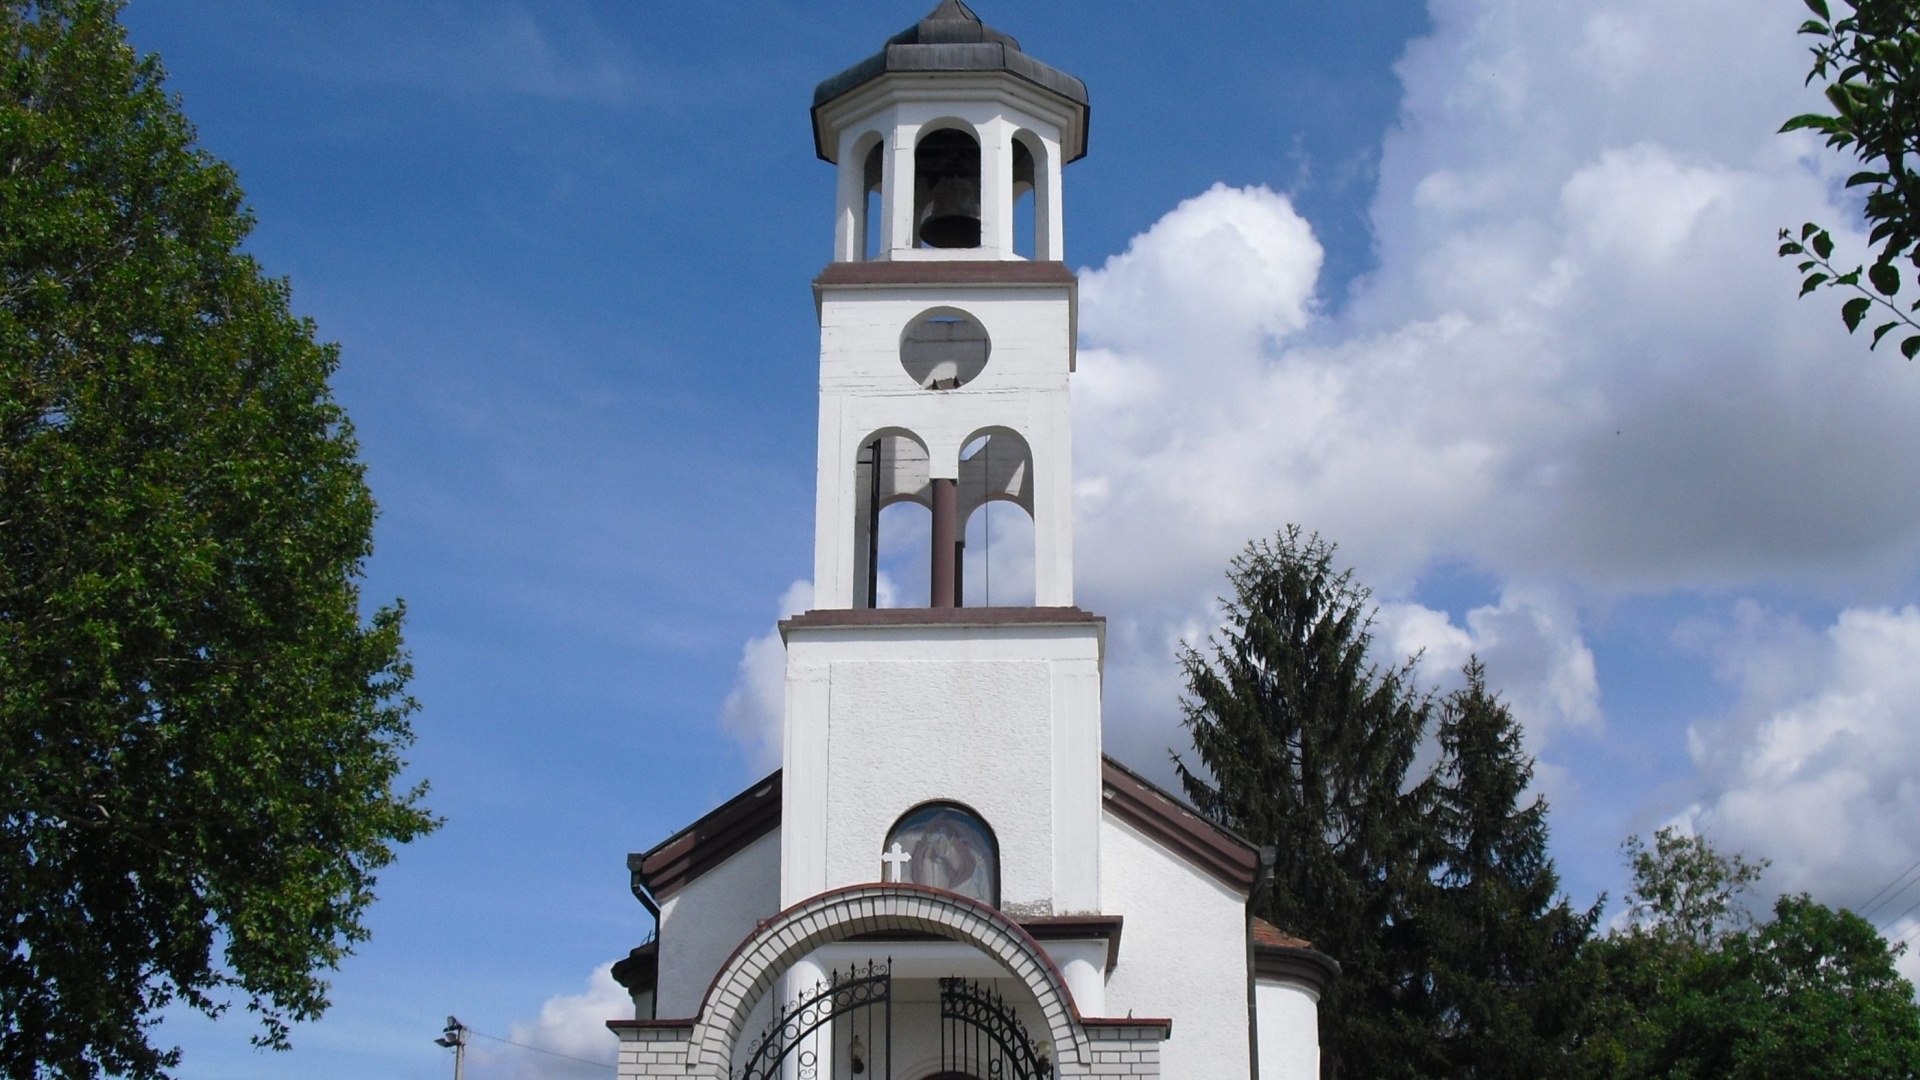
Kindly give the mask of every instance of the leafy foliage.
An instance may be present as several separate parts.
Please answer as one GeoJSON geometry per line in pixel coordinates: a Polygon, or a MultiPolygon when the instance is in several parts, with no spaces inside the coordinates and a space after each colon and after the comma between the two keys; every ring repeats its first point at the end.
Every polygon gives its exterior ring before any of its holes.
{"type": "Polygon", "coordinates": [[[1833,1080],[1906,1080],[1920,1075],[1920,1014],[1911,987],[1893,968],[1897,955],[1865,919],[1818,905],[1804,895],[1779,898],[1770,921],[1755,925],[1745,912],[1743,900],[1763,866],[1714,851],[1704,840],[1661,831],[1651,851],[1635,840],[1626,846],[1634,869],[1634,922],[1589,947],[1595,989],[1583,1059],[1592,1075],[1627,1080],[1676,1077],[1748,1080],[1786,1076],[1833,1080]]]}
{"type": "Polygon", "coordinates": [[[1796,234],[1781,230],[1779,255],[1797,258],[1803,280],[1800,295],[1835,287],[1854,294],[1842,304],[1841,315],[1849,333],[1859,329],[1877,309],[1882,314],[1871,336],[1871,348],[1896,330],[1912,331],[1901,339],[1900,350],[1909,360],[1920,354],[1920,325],[1910,313],[1920,309],[1920,300],[1897,304],[1902,285],[1899,260],[1920,268],[1920,177],[1914,170],[1920,150],[1920,0],[1832,0],[1842,13],[1836,19],[1828,0],[1804,0],[1814,17],[1802,24],[1801,33],[1817,38],[1807,82],[1823,81],[1832,112],[1803,114],[1787,121],[1780,131],[1811,130],[1822,133],[1828,146],[1852,153],[1867,167],[1848,178],[1847,187],[1865,189],[1864,213],[1875,250],[1872,262],[1843,271],[1830,262],[1835,248],[1830,232],[1816,223],[1806,222],[1796,234]]]}
{"type": "Polygon", "coordinates": [[[1753,924],[1742,897],[1759,881],[1767,862],[1752,862],[1739,855],[1719,853],[1703,838],[1668,827],[1656,830],[1654,847],[1650,850],[1639,837],[1631,837],[1623,844],[1635,881],[1627,896],[1629,912],[1637,928],[1660,940],[1704,949],[1753,924]]]}
{"type": "Polygon", "coordinates": [[[149,1045],[156,1012],[177,1001],[217,1016],[237,994],[263,1024],[257,1043],[284,1048],[290,1025],[326,1009],[324,972],[361,940],[376,871],[436,822],[420,805],[423,789],[395,791],[412,708],[397,606],[362,618],[357,587],[375,513],[348,423],[326,388],[338,355],[288,310],[288,284],[267,278],[240,247],[253,224],[231,170],[195,146],[192,128],[163,90],[160,64],[129,49],[114,0],[0,0],[0,442],[0,1073],[9,1079],[161,1076],[179,1054],[149,1045]]]}

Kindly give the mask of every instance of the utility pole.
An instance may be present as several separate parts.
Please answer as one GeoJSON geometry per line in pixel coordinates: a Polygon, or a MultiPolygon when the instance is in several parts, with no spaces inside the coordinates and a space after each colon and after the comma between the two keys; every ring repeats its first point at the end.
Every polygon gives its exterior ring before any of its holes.
{"type": "Polygon", "coordinates": [[[464,1060],[464,1051],[467,1044],[467,1028],[455,1017],[449,1016],[442,1036],[434,1041],[439,1046],[454,1049],[455,1056],[454,1080],[463,1080],[464,1060]]]}

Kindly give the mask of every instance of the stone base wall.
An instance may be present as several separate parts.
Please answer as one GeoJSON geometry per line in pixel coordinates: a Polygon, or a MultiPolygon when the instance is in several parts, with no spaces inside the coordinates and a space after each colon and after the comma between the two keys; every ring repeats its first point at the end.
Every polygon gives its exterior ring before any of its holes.
{"type": "Polygon", "coordinates": [[[1129,1021],[1119,1023],[1092,1021],[1086,1023],[1092,1060],[1082,1071],[1064,1062],[1058,1072],[1059,1077],[1080,1076],[1091,1078],[1135,1078],[1160,1076],[1160,1047],[1170,1033],[1171,1024],[1165,1021],[1129,1021]]]}
{"type": "MultiPolygon", "coordinates": [[[[1060,1061],[1054,1075],[1062,1080],[1105,1080],[1109,1078],[1154,1078],[1160,1077],[1160,1046],[1171,1030],[1167,1022],[1092,1022],[1086,1025],[1091,1062],[1060,1061]]],[[[617,1071],[620,1080],[667,1077],[682,1080],[699,1074],[688,1065],[693,1023],[689,1021],[617,1021],[610,1025],[621,1040],[617,1071]]]]}
{"type": "Polygon", "coordinates": [[[688,1077],[688,1062],[693,1022],[616,1021],[609,1025],[620,1039],[617,1074],[620,1079],[646,1077],[673,1077],[684,1080],[688,1077]]]}

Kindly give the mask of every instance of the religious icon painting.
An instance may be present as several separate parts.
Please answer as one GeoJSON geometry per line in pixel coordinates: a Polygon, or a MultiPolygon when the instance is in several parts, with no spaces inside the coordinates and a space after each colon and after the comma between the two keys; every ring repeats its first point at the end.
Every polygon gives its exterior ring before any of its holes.
{"type": "Polygon", "coordinates": [[[998,860],[997,845],[985,823],[965,808],[947,802],[922,805],[902,816],[890,833],[883,851],[894,852],[896,843],[907,858],[890,879],[947,890],[997,907],[999,900],[998,860]]]}

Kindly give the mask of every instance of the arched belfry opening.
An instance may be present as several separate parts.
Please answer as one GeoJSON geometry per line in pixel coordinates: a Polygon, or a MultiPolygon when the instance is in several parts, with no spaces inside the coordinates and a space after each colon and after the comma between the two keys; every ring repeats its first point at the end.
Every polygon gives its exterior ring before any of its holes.
{"type": "Polygon", "coordinates": [[[1035,602],[1033,497],[1034,485],[1032,451],[1020,433],[1001,426],[977,431],[965,444],[961,453],[956,509],[960,522],[956,572],[957,602],[967,606],[1030,606],[1035,602]]]}
{"type": "Polygon", "coordinates": [[[1022,131],[1014,135],[1012,158],[1013,253],[1028,260],[1037,258],[1044,247],[1038,232],[1042,219],[1038,212],[1040,163],[1044,158],[1044,149],[1028,132],[1022,131]]]}
{"type": "Polygon", "coordinates": [[[857,246],[864,260],[875,260],[881,253],[882,234],[884,163],[884,141],[876,138],[866,154],[862,167],[862,192],[859,213],[859,238],[857,246]]]}
{"type": "Polygon", "coordinates": [[[915,198],[913,218],[916,246],[943,249],[978,248],[981,244],[981,145],[972,132],[952,127],[941,127],[920,137],[915,150],[915,198]]]}
{"type": "Polygon", "coordinates": [[[903,550],[909,553],[908,563],[917,569],[926,566],[925,560],[911,557],[925,551],[932,502],[928,450],[916,435],[897,428],[875,432],[860,442],[855,464],[854,578],[857,607],[897,606],[920,598],[918,583],[925,575],[900,575],[907,594],[888,597],[882,578],[883,566],[903,550]]]}

